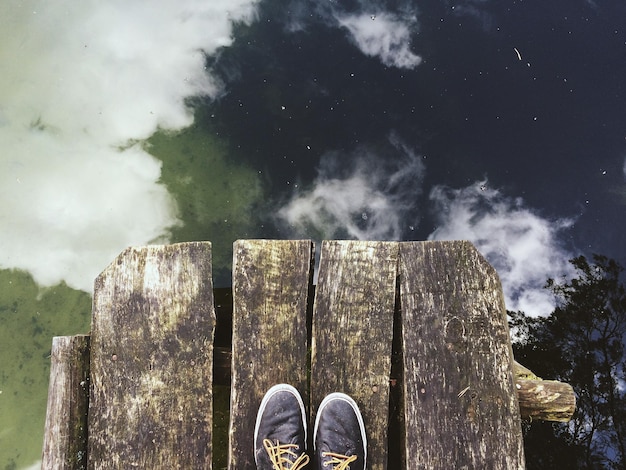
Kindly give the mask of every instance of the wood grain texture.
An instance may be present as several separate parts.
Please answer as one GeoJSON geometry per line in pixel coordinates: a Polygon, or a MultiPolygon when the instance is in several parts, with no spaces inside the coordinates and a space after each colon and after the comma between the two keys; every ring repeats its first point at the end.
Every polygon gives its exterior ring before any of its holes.
{"type": "Polygon", "coordinates": [[[254,469],[253,433],[257,411],[263,396],[270,387],[278,383],[288,383],[297,388],[307,403],[307,300],[313,272],[313,246],[310,240],[288,241],[254,240],[238,240],[234,245],[233,278],[233,320],[231,409],[229,469],[254,469]]]}
{"type": "Polygon", "coordinates": [[[215,318],[212,287],[211,246],[210,242],[194,242],[162,246],[152,246],[127,249],[95,280],[91,342],[91,394],[89,412],[89,469],[130,469],[135,468],[170,469],[211,468],[212,380],[212,353],[215,318]]]}
{"type": "Polygon", "coordinates": [[[521,417],[527,419],[535,419],[547,421],[567,422],[571,419],[576,408],[576,397],[571,385],[557,381],[520,379],[518,378],[515,383],[517,391],[521,417]]]}
{"type": "Polygon", "coordinates": [[[387,441],[389,406],[389,381],[390,377],[396,276],[397,270],[398,244],[390,242],[342,241],[325,241],[322,245],[318,280],[315,297],[313,323],[311,378],[311,402],[314,413],[326,394],[337,391],[349,394],[357,403],[363,415],[368,439],[368,469],[377,470],[387,468],[387,441]]]}
{"type": "MultiPolygon", "coordinates": [[[[544,381],[536,376],[521,364],[513,362],[513,373],[517,388],[520,407],[520,417],[538,419],[546,421],[557,421],[564,422],[570,420],[575,410],[576,398],[571,386],[565,383],[549,380],[544,381]],[[541,383],[534,383],[538,379],[541,383]],[[543,388],[537,387],[542,384],[543,388]]],[[[218,338],[216,329],[216,343],[214,347],[214,372],[213,381],[214,385],[231,385],[231,335],[228,334],[227,338],[222,338],[222,346],[217,345],[218,338]]],[[[400,355],[400,345],[396,357],[397,366],[395,376],[393,375],[394,357],[392,356],[392,385],[391,392],[395,391],[394,384],[400,389],[402,370],[402,363],[400,355]]],[[[219,329],[220,319],[223,324],[232,325],[232,311],[220,310],[216,297],[217,328],[219,329]]],[[[231,291],[228,287],[214,290],[224,296],[231,297],[231,291]]],[[[399,401],[402,397],[399,395],[391,398],[394,410],[400,407],[399,401]]],[[[399,317],[397,321],[394,320],[394,327],[400,332],[401,321],[399,317]]],[[[402,415],[396,414],[396,420],[403,419],[404,410],[402,406],[402,415]]],[[[394,339],[396,335],[400,338],[401,333],[394,333],[394,339]]],[[[312,296],[308,302],[313,303],[312,296]]],[[[390,431],[397,431],[391,427],[390,431]]],[[[232,300],[230,306],[232,310],[232,300]]]]}
{"type": "Polygon", "coordinates": [[[54,337],[52,343],[50,376],[42,461],[42,469],[68,470],[86,469],[87,459],[87,418],[89,398],[89,336],[81,335],[77,336],[54,337]]]}
{"type": "Polygon", "coordinates": [[[400,243],[400,297],[403,326],[404,384],[407,469],[524,469],[524,462],[519,408],[512,375],[512,355],[503,297],[499,280],[494,270],[469,242],[441,242],[400,243]]]}

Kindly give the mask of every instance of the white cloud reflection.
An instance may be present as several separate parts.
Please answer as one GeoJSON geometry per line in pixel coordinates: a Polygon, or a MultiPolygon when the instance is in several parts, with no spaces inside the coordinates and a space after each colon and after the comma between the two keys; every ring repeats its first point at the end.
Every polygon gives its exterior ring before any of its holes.
{"type": "Polygon", "coordinates": [[[175,203],[159,181],[161,163],[130,142],[147,138],[159,128],[177,129],[190,125],[194,119],[184,101],[188,96],[216,94],[219,88],[204,70],[204,55],[230,43],[231,20],[253,18],[253,2],[249,0],[109,1],[7,1],[0,8],[0,140],[3,144],[0,159],[0,268],[28,269],[40,285],[52,285],[64,279],[70,286],[90,291],[95,276],[126,246],[152,242],[164,236],[170,226],[177,223],[175,203]]]}
{"type": "Polygon", "coordinates": [[[411,38],[418,32],[417,9],[414,1],[408,0],[401,0],[392,4],[384,0],[357,0],[351,3],[330,1],[324,2],[305,0],[290,0],[285,8],[288,13],[286,20],[285,29],[290,32],[305,31],[311,21],[321,21],[332,27],[337,27],[347,30],[349,39],[365,55],[376,58],[386,66],[412,69],[421,63],[422,58],[411,50],[411,38]]]}
{"type": "MultiPolygon", "coordinates": [[[[553,296],[544,287],[548,278],[560,279],[564,275],[572,275],[572,270],[568,260],[576,256],[563,247],[558,237],[574,223],[570,219],[549,220],[527,207],[521,199],[513,199],[490,187],[483,181],[461,189],[453,189],[443,186],[434,186],[429,196],[431,210],[435,215],[436,230],[427,238],[434,240],[470,240],[496,269],[502,282],[506,305],[509,310],[520,310],[531,316],[545,316],[552,312],[555,306],[553,296]]],[[[293,237],[308,237],[320,239],[344,238],[366,240],[400,240],[409,225],[415,225],[417,221],[408,219],[416,215],[425,169],[421,159],[404,146],[397,148],[403,152],[403,158],[395,160],[397,166],[377,167],[371,153],[364,148],[350,155],[331,153],[325,156],[313,186],[308,190],[296,192],[290,201],[278,210],[278,217],[289,224],[293,237]],[[344,171],[338,162],[349,160],[351,164],[343,164],[344,171]]]]}
{"type": "Polygon", "coordinates": [[[544,316],[552,312],[555,306],[553,296],[544,288],[547,278],[560,278],[565,274],[571,274],[572,270],[568,260],[575,256],[560,245],[558,238],[561,232],[572,225],[573,220],[563,219],[552,221],[542,217],[524,205],[523,200],[505,197],[500,191],[487,187],[487,181],[482,181],[461,189],[453,189],[442,186],[435,187],[430,194],[438,219],[438,227],[428,239],[438,240],[469,239],[496,269],[502,282],[507,308],[515,311],[520,310],[531,316],[544,316]]]}
{"type": "Polygon", "coordinates": [[[421,190],[424,167],[421,158],[392,134],[390,140],[395,157],[385,161],[370,148],[362,147],[350,155],[332,152],[325,155],[318,170],[318,175],[311,189],[295,193],[291,200],[277,212],[278,218],[286,222],[296,236],[311,236],[316,233],[320,239],[347,238],[365,240],[398,240],[408,226],[415,223],[407,220],[408,214],[421,190]]]}
{"type": "Polygon", "coordinates": [[[412,31],[416,26],[416,18],[412,16],[402,17],[387,12],[366,13],[344,14],[336,16],[337,21],[350,32],[352,40],[363,53],[372,57],[378,57],[384,65],[411,69],[420,64],[422,59],[410,50],[410,39],[412,31]]]}
{"type": "Polygon", "coordinates": [[[475,22],[481,26],[484,31],[488,31],[492,29],[494,21],[493,13],[491,13],[489,9],[491,6],[491,0],[464,0],[460,2],[455,1],[453,4],[449,5],[450,10],[453,15],[459,17],[471,17],[475,22]]]}

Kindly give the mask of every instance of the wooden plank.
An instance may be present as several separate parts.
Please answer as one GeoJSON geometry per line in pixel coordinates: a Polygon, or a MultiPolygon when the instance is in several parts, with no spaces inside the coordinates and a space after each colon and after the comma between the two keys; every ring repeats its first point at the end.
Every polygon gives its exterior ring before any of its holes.
{"type": "Polygon", "coordinates": [[[89,397],[89,336],[81,335],[77,336],[54,337],[52,342],[50,375],[42,461],[41,469],[73,470],[86,468],[87,458],[87,417],[89,397]]]}
{"type": "Polygon", "coordinates": [[[258,408],[264,394],[272,386],[278,383],[289,383],[298,389],[306,403],[307,397],[307,299],[312,280],[313,262],[312,242],[308,240],[295,241],[239,240],[234,245],[233,278],[233,328],[230,443],[229,466],[230,470],[255,468],[253,445],[253,431],[258,408]]]}
{"type": "Polygon", "coordinates": [[[345,241],[325,241],[322,245],[318,280],[314,302],[311,378],[311,402],[314,412],[326,395],[336,391],[346,393],[356,401],[363,415],[368,441],[368,469],[377,470],[387,468],[387,441],[389,406],[389,384],[391,365],[395,287],[397,268],[398,244],[390,242],[345,241]]]}
{"type": "Polygon", "coordinates": [[[524,468],[524,462],[519,409],[512,373],[512,353],[501,286],[496,272],[468,241],[400,243],[400,288],[403,338],[407,469],[447,469],[452,468],[508,470],[524,468]]]}
{"type": "Polygon", "coordinates": [[[536,375],[529,369],[514,360],[513,365],[513,372],[520,410],[520,414],[523,419],[535,419],[548,421],[567,422],[572,418],[576,408],[576,397],[572,386],[558,381],[544,380],[536,375]]]}
{"type": "Polygon", "coordinates": [[[211,468],[212,380],[212,346],[215,323],[211,263],[211,244],[207,242],[194,242],[163,246],[152,246],[127,249],[95,280],[91,348],[91,392],[89,412],[89,469],[147,468],[157,469],[192,468],[211,468]]]}
{"type": "MultiPolygon", "coordinates": [[[[576,399],[572,387],[565,383],[537,378],[532,372],[514,361],[513,370],[518,394],[521,417],[550,421],[566,422],[570,420],[575,410],[576,399]]],[[[232,296],[230,288],[214,288],[217,321],[214,345],[214,366],[213,385],[231,385],[231,376],[232,296]]],[[[396,320],[395,315],[399,315],[399,306],[394,315],[394,346],[397,350],[394,357],[392,353],[392,375],[390,393],[390,444],[389,455],[393,452],[399,457],[401,452],[396,452],[392,447],[403,447],[404,440],[402,436],[393,434],[403,432],[405,426],[399,423],[403,418],[404,411],[400,394],[402,374],[401,341],[401,317],[396,320]]],[[[390,461],[390,468],[399,468],[401,464],[390,461]]],[[[309,296],[309,308],[312,312],[313,297],[309,296]]],[[[395,302],[399,302],[398,295],[395,302]]]]}
{"type": "Polygon", "coordinates": [[[574,391],[571,385],[559,381],[539,380],[530,380],[517,378],[515,384],[517,391],[521,418],[528,419],[561,422],[567,422],[571,420],[576,408],[576,399],[574,391]]]}

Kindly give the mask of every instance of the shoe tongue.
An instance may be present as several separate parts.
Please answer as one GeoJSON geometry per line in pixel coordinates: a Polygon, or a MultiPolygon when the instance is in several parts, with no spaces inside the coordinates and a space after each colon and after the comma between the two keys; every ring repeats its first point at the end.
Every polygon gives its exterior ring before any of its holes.
{"type": "Polygon", "coordinates": [[[300,451],[299,446],[281,443],[279,442],[272,442],[268,439],[266,439],[263,444],[268,457],[272,464],[274,470],[298,470],[303,469],[305,465],[309,462],[309,457],[300,451]]]}
{"type": "Polygon", "coordinates": [[[355,455],[345,455],[329,453],[322,453],[322,466],[326,468],[329,464],[334,466],[330,467],[333,470],[344,470],[349,469],[348,465],[357,461],[358,457],[355,455]]]}

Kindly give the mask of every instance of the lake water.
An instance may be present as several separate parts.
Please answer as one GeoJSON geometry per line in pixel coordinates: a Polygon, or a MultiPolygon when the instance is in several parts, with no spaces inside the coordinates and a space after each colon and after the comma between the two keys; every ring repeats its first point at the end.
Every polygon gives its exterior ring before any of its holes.
{"type": "Polygon", "coordinates": [[[306,0],[238,0],[129,2],[6,0],[0,6],[0,441],[0,468],[28,468],[40,460],[52,336],[89,332],[92,280],[127,246],[196,240],[212,241],[215,286],[229,286],[233,241],[242,238],[342,238],[387,240],[470,239],[499,271],[509,309],[545,316],[553,308],[553,300],[543,288],[547,278],[568,274],[568,258],[597,251],[622,261],[626,255],[626,128],[625,107],[626,53],[625,7],[621,1],[596,2],[563,0],[511,2],[425,0],[329,2],[306,0]]]}
{"type": "MultiPolygon", "coordinates": [[[[85,334],[89,332],[91,315],[91,293],[67,287],[64,283],[51,287],[39,287],[26,271],[0,269],[0,412],[0,468],[23,468],[37,461],[41,454],[50,364],[51,337],[59,335],[85,334]]],[[[210,240],[213,244],[213,259],[214,281],[217,287],[229,286],[232,255],[232,243],[235,239],[263,236],[262,224],[255,215],[255,208],[261,205],[262,186],[259,174],[246,166],[227,160],[227,149],[208,131],[202,131],[195,125],[180,133],[169,135],[163,133],[155,134],[145,145],[149,152],[163,161],[161,181],[177,199],[180,219],[187,222],[170,228],[169,241],[210,240]]]]}

